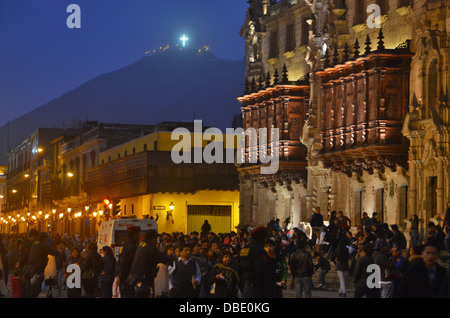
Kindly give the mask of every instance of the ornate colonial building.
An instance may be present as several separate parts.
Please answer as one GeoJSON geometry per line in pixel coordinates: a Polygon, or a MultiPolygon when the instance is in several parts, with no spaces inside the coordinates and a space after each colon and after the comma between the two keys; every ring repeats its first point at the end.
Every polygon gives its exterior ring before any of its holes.
{"type": "MultiPolygon", "coordinates": [[[[417,214],[422,221],[422,231],[430,220],[439,222],[449,204],[450,192],[448,123],[450,119],[447,105],[448,81],[448,41],[450,14],[448,1],[356,0],[303,0],[250,1],[245,22],[240,32],[246,44],[246,86],[241,101],[244,128],[278,128],[280,132],[280,169],[276,175],[258,175],[257,164],[241,165],[241,221],[264,224],[276,217],[283,221],[289,217],[294,227],[308,221],[314,207],[319,206],[325,214],[333,210],[342,211],[351,218],[354,225],[359,224],[362,212],[377,213],[382,223],[397,224],[407,229],[411,215],[417,214]]],[[[255,150],[247,142],[246,155],[255,150]]]]}

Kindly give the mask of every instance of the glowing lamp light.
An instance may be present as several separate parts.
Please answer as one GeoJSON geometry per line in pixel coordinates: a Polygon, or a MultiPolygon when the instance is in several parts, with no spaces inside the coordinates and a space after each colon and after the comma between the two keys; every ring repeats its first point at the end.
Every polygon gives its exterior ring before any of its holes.
{"type": "Polygon", "coordinates": [[[14,189],[13,188],[12,193],[17,193],[17,191],[18,190],[14,189]]]}
{"type": "Polygon", "coordinates": [[[43,151],[43,148],[39,147],[38,149],[37,147],[37,152],[40,153],[44,152],[43,151]]]}
{"type": "Polygon", "coordinates": [[[59,217],[61,220],[64,216],[64,214],[62,213],[61,214],[60,212],[59,217]]]}
{"type": "Polygon", "coordinates": [[[56,213],[56,209],[53,209],[52,212],[54,215],[56,213]]]}
{"type": "Polygon", "coordinates": [[[93,212],[93,217],[97,217],[97,212],[93,212]]]}
{"type": "Polygon", "coordinates": [[[72,177],[75,175],[71,172],[69,172],[68,171],[67,176],[71,178],[72,177]]]}
{"type": "Polygon", "coordinates": [[[30,176],[27,172],[24,176],[25,178],[29,178],[30,176]]]}
{"type": "Polygon", "coordinates": [[[35,215],[33,215],[32,218],[34,220],[36,220],[37,219],[35,215]]]}
{"type": "Polygon", "coordinates": [[[169,206],[169,208],[172,212],[174,209],[174,205],[172,201],[169,206]]]}
{"type": "Polygon", "coordinates": [[[100,216],[104,215],[103,214],[103,210],[100,210],[99,213],[100,216]]]}

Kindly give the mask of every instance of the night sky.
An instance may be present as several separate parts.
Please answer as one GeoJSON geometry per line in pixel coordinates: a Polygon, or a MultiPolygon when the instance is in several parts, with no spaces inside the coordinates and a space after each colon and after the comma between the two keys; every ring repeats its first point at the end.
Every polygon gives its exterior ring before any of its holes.
{"type": "Polygon", "coordinates": [[[0,126],[24,114],[77,87],[96,76],[119,69],[137,61],[147,52],[168,45],[174,48],[182,34],[187,34],[190,47],[197,48],[207,45],[212,53],[221,59],[240,60],[244,58],[244,41],[239,35],[248,5],[246,0],[174,0],[168,1],[140,0],[1,0],[0,5],[0,126]],[[81,9],[81,29],[68,29],[66,22],[71,13],[65,12],[70,4],[77,4],[81,9]]]}

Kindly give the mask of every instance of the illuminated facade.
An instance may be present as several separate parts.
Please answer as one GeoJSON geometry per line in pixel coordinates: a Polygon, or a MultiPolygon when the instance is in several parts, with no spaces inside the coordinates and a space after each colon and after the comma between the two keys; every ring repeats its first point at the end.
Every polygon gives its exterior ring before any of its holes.
{"type": "MultiPolygon", "coordinates": [[[[290,92],[305,85],[303,80],[308,79],[306,102],[300,112],[306,114],[299,140],[306,149],[305,159],[307,166],[295,170],[306,171],[304,189],[296,190],[282,182],[278,182],[276,187],[265,188],[264,181],[254,178],[250,181],[241,173],[242,215],[252,215],[252,222],[263,224],[276,217],[282,220],[290,216],[293,226],[306,225],[314,207],[319,206],[325,215],[332,210],[343,211],[355,224],[359,224],[362,212],[377,212],[382,223],[397,224],[407,230],[411,215],[417,214],[422,221],[422,234],[429,220],[439,222],[449,205],[450,173],[448,161],[449,150],[447,97],[448,87],[448,27],[446,23],[450,14],[447,1],[410,1],[342,0],[284,1],[251,1],[241,33],[246,42],[246,74],[247,86],[241,100],[244,125],[250,108],[254,113],[250,126],[257,127],[265,115],[258,106],[261,100],[256,100],[249,108],[247,101],[256,96],[262,96],[275,87],[285,91],[276,98],[291,101],[290,92]],[[380,10],[380,28],[370,28],[367,23],[370,13],[365,10],[374,3],[380,10]]],[[[289,119],[283,123],[273,122],[271,126],[290,131],[292,124],[289,119]]]]}
{"type": "MultiPolygon", "coordinates": [[[[186,233],[200,230],[204,220],[208,219],[215,233],[235,231],[239,221],[239,197],[238,174],[233,163],[174,163],[171,157],[171,152],[179,140],[172,140],[172,131],[180,126],[193,131],[193,123],[174,123],[168,122],[156,125],[154,132],[127,142],[99,153],[99,165],[88,171],[87,190],[87,195],[92,203],[96,203],[95,209],[102,212],[103,217],[97,216],[98,221],[105,220],[107,213],[111,217],[114,212],[102,203],[106,197],[115,205],[120,206],[120,213],[115,216],[126,217],[147,218],[151,217],[158,218],[159,232],[181,232],[186,233]],[[172,205],[173,209],[168,208],[172,205]]],[[[196,136],[202,138],[202,147],[208,146],[209,139],[202,136],[196,136]]],[[[188,137],[196,138],[193,132],[188,137]]]]}

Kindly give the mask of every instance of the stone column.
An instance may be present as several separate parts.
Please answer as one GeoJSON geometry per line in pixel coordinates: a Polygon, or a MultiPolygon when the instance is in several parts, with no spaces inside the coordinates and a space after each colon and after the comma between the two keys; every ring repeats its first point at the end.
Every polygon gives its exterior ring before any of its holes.
{"type": "Polygon", "coordinates": [[[253,200],[252,204],[251,219],[253,223],[253,226],[256,226],[260,224],[258,222],[260,221],[258,217],[259,217],[258,212],[259,208],[258,199],[258,189],[257,184],[256,182],[252,182],[253,200]]]}
{"type": "Polygon", "coordinates": [[[410,215],[417,214],[419,217],[418,213],[417,208],[416,202],[417,204],[416,195],[417,197],[416,172],[416,165],[414,161],[410,161],[409,163],[410,179],[409,194],[408,198],[409,212],[410,215]]]}
{"type": "Polygon", "coordinates": [[[337,192],[338,177],[337,173],[333,172],[332,173],[332,177],[331,188],[329,196],[330,204],[330,211],[337,210],[336,204],[337,192]]]}
{"type": "Polygon", "coordinates": [[[308,167],[308,179],[307,186],[306,205],[306,214],[308,218],[309,218],[313,210],[313,180],[311,168],[308,167]]]}
{"type": "Polygon", "coordinates": [[[445,213],[444,210],[444,167],[443,158],[438,158],[437,177],[437,216],[435,217],[438,217],[445,213]]]}

